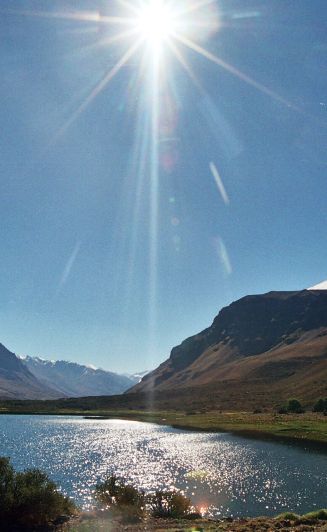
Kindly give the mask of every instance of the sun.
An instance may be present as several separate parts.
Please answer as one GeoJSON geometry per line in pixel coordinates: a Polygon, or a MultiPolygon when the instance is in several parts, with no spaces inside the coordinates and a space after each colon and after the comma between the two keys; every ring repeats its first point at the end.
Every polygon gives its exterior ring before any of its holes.
{"type": "MultiPolygon", "coordinates": [[[[202,90],[197,76],[192,67],[192,55],[200,56],[266,95],[290,108],[290,103],[269,88],[242,72],[212,52],[204,43],[217,33],[223,25],[218,7],[218,0],[108,0],[108,6],[103,13],[99,11],[83,11],[79,10],[67,11],[9,10],[8,12],[17,15],[72,21],[78,24],[97,24],[108,30],[108,34],[94,45],[102,49],[112,48],[118,50],[118,59],[110,67],[59,130],[55,138],[55,142],[117,75],[125,67],[139,64],[140,79],[145,71],[144,83],[150,96],[149,103],[145,110],[151,114],[153,125],[159,120],[158,106],[162,101],[162,88],[168,79],[171,86],[173,82],[169,72],[170,59],[174,59],[190,78],[197,88],[202,90]]],[[[154,132],[159,127],[153,127],[154,132]]]]}
{"type": "Polygon", "coordinates": [[[176,28],[175,24],[176,22],[173,9],[163,0],[149,0],[138,9],[138,13],[135,20],[135,28],[140,37],[151,47],[158,49],[172,36],[176,28]]]}

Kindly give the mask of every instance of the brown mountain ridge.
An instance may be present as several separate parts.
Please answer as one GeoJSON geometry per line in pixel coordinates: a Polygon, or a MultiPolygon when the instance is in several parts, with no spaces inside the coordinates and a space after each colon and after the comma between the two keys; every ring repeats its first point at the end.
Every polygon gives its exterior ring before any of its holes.
{"type": "Polygon", "coordinates": [[[155,370],[144,377],[141,382],[128,391],[133,393],[146,392],[156,393],[172,391],[184,393],[192,389],[194,393],[199,393],[199,387],[218,406],[229,405],[228,397],[234,397],[231,406],[241,407],[240,399],[252,405],[259,401],[268,406],[288,397],[295,395],[310,403],[318,397],[327,395],[327,290],[304,290],[289,292],[270,292],[266,294],[247,296],[222,309],[209,328],[183,341],[179,346],[173,348],[169,358],[155,370]]]}

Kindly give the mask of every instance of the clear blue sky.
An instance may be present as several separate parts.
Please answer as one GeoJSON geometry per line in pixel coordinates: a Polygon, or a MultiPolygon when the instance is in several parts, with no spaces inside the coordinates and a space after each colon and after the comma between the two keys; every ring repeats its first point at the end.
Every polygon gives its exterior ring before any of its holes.
{"type": "Polygon", "coordinates": [[[327,278],[327,75],[327,2],[323,0],[222,0],[211,3],[212,17],[218,12],[219,29],[204,38],[200,29],[186,37],[212,53],[207,59],[180,42],[176,43],[199,83],[195,85],[174,54],[166,49],[158,93],[160,109],[158,120],[159,161],[157,173],[151,151],[150,96],[144,45],[90,103],[87,97],[133,43],[132,38],[110,44],[107,40],[118,32],[115,24],[64,17],[77,11],[99,11],[102,17],[119,13],[118,4],[113,1],[88,1],[2,0],[0,16],[1,217],[0,234],[1,342],[17,353],[89,363],[119,372],[150,369],[168,357],[171,347],[210,324],[220,308],[247,294],[279,290],[303,289],[327,278]],[[266,88],[261,90],[211,61],[214,55],[266,88]],[[89,104],[77,115],[82,102],[89,104]]]}

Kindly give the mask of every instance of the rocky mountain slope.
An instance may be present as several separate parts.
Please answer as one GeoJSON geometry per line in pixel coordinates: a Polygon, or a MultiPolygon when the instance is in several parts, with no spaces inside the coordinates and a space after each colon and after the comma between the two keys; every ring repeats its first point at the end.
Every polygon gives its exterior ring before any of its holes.
{"type": "Polygon", "coordinates": [[[0,344],[0,399],[48,399],[61,397],[59,393],[39,381],[28,369],[16,355],[8,350],[4,345],[0,344]]]}
{"type": "Polygon", "coordinates": [[[195,388],[195,393],[207,393],[219,395],[220,391],[235,397],[242,392],[243,399],[258,394],[259,389],[262,397],[268,394],[275,400],[295,394],[309,401],[321,395],[326,395],[327,379],[327,290],[305,290],[297,292],[272,292],[262,295],[247,296],[222,309],[209,328],[183,341],[179,346],[172,349],[169,359],[143,378],[141,382],[128,392],[162,392],[170,390],[179,391],[195,388]]]}
{"type": "Polygon", "coordinates": [[[36,357],[28,356],[21,360],[28,370],[41,382],[46,386],[55,390],[60,396],[73,397],[109,395],[121,394],[140,380],[136,377],[121,375],[111,372],[67,361],[54,361],[46,360],[36,357]]]}

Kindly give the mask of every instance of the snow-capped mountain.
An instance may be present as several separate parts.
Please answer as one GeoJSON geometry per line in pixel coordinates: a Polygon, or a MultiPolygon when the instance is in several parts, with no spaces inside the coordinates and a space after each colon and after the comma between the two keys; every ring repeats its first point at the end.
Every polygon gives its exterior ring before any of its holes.
{"type": "Polygon", "coordinates": [[[89,366],[61,360],[59,361],[47,360],[37,357],[21,357],[22,362],[35,377],[42,383],[58,393],[62,396],[71,397],[113,395],[120,394],[138,382],[139,378],[129,377],[89,366]]]}
{"type": "Polygon", "coordinates": [[[327,290],[327,280],[326,280],[312,287],[308,288],[308,290],[327,290]]]}
{"type": "Polygon", "coordinates": [[[133,380],[133,382],[137,383],[141,381],[143,377],[149,373],[149,370],[145,370],[147,371],[138,372],[133,374],[127,374],[129,373],[124,374],[124,375],[132,380],[133,380]]]}

